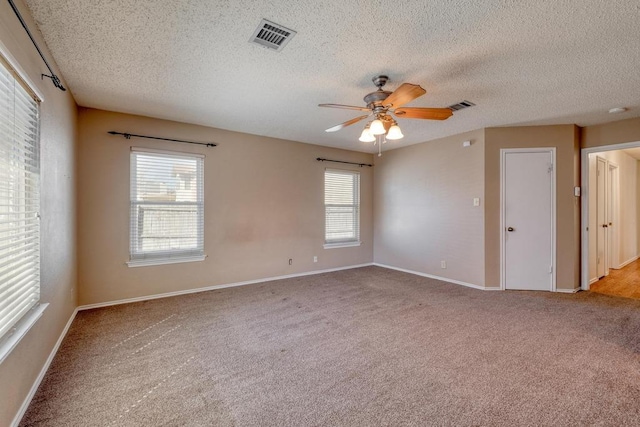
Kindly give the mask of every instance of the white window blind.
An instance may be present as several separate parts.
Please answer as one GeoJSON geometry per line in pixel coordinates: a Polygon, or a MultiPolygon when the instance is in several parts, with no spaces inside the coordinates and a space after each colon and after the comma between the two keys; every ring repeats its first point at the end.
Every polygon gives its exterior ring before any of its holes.
{"type": "Polygon", "coordinates": [[[188,154],[152,152],[133,148],[131,155],[130,256],[132,262],[148,260],[160,261],[153,263],[176,262],[182,260],[204,257],[204,229],[203,156],[188,154]]]}
{"type": "Polygon", "coordinates": [[[325,172],[325,243],[329,244],[334,243],[344,243],[359,242],[360,238],[360,174],[352,171],[327,169],[325,172]]]}
{"type": "Polygon", "coordinates": [[[0,341],[5,341],[19,321],[38,303],[40,298],[39,195],[40,180],[39,137],[39,103],[14,76],[7,66],[0,59],[0,341]]]}

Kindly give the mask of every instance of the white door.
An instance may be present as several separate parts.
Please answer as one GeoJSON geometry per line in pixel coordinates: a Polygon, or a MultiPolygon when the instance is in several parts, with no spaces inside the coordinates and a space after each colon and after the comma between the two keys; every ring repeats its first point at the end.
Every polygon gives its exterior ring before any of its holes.
{"type": "Polygon", "coordinates": [[[601,278],[608,274],[607,245],[607,229],[606,190],[607,162],[604,158],[597,157],[596,168],[596,264],[596,273],[598,278],[601,278]]]}
{"type": "Polygon", "coordinates": [[[518,150],[503,150],[502,201],[503,214],[503,288],[508,289],[553,291],[554,239],[554,178],[554,153],[552,149],[534,149],[530,151],[518,150]]]}

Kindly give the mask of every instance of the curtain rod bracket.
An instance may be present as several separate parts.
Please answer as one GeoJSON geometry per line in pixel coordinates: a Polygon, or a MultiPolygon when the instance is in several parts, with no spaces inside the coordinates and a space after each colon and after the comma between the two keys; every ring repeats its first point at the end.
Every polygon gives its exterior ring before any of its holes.
{"type": "Polygon", "coordinates": [[[332,160],[318,157],[316,160],[322,162],[330,162],[346,164],[355,165],[361,167],[367,166],[368,167],[373,167],[373,164],[361,163],[352,162],[336,160],[332,160]]]}
{"type": "Polygon", "coordinates": [[[66,88],[62,85],[60,80],[58,76],[54,74],[51,75],[43,74],[41,76],[42,81],[43,80],[45,76],[46,77],[51,79],[54,86],[63,91],[66,91],[66,88]]]}

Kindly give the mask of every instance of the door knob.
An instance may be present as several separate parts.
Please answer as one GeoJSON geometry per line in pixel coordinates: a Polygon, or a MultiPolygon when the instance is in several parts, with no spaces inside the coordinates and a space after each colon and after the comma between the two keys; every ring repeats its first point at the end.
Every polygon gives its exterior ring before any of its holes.
{"type": "Polygon", "coordinates": [[[508,227],[507,230],[509,232],[513,232],[514,230],[514,228],[512,227],[508,227]]]}

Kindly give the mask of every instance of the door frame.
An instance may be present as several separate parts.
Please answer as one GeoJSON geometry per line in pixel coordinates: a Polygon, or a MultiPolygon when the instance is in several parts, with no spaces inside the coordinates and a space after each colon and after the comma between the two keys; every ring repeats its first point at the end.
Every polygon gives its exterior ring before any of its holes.
{"type": "Polygon", "coordinates": [[[588,159],[589,154],[601,152],[621,150],[623,149],[640,147],[640,141],[633,141],[624,143],[586,148],[581,148],[581,187],[580,189],[581,199],[581,290],[587,291],[590,289],[589,276],[589,234],[588,230],[589,222],[589,197],[590,193],[589,186],[589,166],[588,159]]]}
{"type": "Polygon", "coordinates": [[[607,231],[608,239],[607,243],[608,253],[608,265],[607,270],[620,268],[619,243],[619,226],[620,210],[619,165],[612,161],[608,161],[607,174],[607,218],[608,226],[607,231]],[[615,226],[612,228],[611,224],[615,226]]]}
{"type": "MultiPolygon", "coordinates": [[[[602,224],[598,222],[598,209],[603,209],[603,215],[602,222],[606,223],[609,219],[609,161],[604,157],[596,155],[595,157],[596,163],[596,189],[594,190],[596,202],[595,201],[596,211],[595,213],[596,217],[596,260],[598,259],[599,248],[600,250],[598,235],[599,230],[602,224]],[[603,182],[603,191],[602,200],[603,206],[599,207],[599,201],[600,197],[598,191],[598,169],[600,166],[599,162],[603,164],[603,172],[602,176],[603,182]]],[[[610,258],[610,236],[607,229],[603,229],[602,232],[603,236],[602,247],[602,275],[601,277],[597,271],[598,262],[596,261],[596,275],[599,279],[608,276],[609,272],[610,258]]]]}
{"type": "Polygon", "coordinates": [[[516,148],[500,149],[500,290],[506,290],[506,264],[505,260],[506,256],[505,247],[506,228],[505,221],[505,204],[506,188],[505,177],[506,155],[509,153],[551,153],[552,162],[551,181],[551,230],[552,234],[551,251],[551,283],[549,291],[556,292],[556,274],[557,270],[556,265],[556,197],[556,147],[538,147],[534,148],[516,148]]]}

